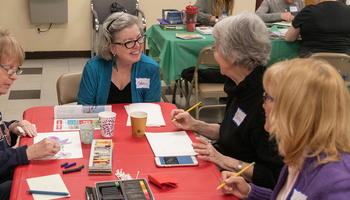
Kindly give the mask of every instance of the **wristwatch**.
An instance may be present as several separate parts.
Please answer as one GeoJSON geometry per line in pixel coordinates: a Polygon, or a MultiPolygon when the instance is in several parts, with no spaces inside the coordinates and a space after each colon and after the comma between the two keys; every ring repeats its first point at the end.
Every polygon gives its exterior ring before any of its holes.
{"type": "Polygon", "coordinates": [[[237,172],[241,171],[242,169],[242,161],[240,159],[238,162],[237,172]]]}
{"type": "Polygon", "coordinates": [[[215,23],[217,23],[219,19],[219,17],[217,16],[215,16],[215,23]]]}

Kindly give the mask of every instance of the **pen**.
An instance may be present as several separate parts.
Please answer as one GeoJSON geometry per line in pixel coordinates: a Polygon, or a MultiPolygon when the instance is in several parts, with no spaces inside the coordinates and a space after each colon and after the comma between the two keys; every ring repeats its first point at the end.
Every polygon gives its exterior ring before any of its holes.
{"type": "MultiPolygon", "coordinates": [[[[203,102],[200,102],[198,103],[186,111],[187,112],[189,112],[203,102]]],[[[172,121],[172,122],[176,120],[177,120],[175,117],[172,121]]]]}
{"type": "Polygon", "coordinates": [[[286,27],[277,26],[277,28],[281,28],[284,29],[286,27]]]}
{"type": "MultiPolygon", "coordinates": [[[[243,169],[233,176],[236,177],[240,175],[246,170],[250,167],[254,165],[256,163],[254,162],[252,163],[248,166],[243,169]]],[[[221,186],[220,184],[216,190],[220,189],[221,188],[225,185],[226,185],[226,182],[222,183],[221,186]]]]}
{"type": "Polygon", "coordinates": [[[67,196],[70,194],[65,192],[60,192],[46,191],[32,190],[27,191],[31,194],[39,194],[52,195],[56,195],[67,196]]]}
{"type": "Polygon", "coordinates": [[[75,161],[74,163],[72,163],[63,167],[68,168],[72,166],[76,165],[75,161]]]}

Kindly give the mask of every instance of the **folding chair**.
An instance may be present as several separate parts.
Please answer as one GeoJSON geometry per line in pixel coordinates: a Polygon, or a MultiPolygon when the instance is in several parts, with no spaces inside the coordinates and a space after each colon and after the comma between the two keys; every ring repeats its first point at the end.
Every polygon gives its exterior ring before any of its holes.
{"type": "MultiPolygon", "coordinates": [[[[91,39],[91,57],[95,56],[94,55],[94,43],[96,39],[97,37],[98,39],[99,29],[101,25],[101,28],[103,23],[111,13],[110,8],[112,4],[116,2],[122,6],[126,9],[127,13],[134,15],[138,17],[139,12],[140,13],[142,18],[142,28],[145,33],[146,31],[146,21],[145,17],[144,12],[139,9],[139,0],[91,0],[91,14],[92,18],[91,39]]],[[[143,53],[145,53],[146,44],[144,47],[143,53]]]]}
{"type": "MultiPolygon", "coordinates": [[[[196,65],[194,73],[193,78],[190,85],[188,95],[186,101],[186,109],[189,108],[189,103],[192,93],[194,87],[195,91],[194,89],[195,97],[195,103],[196,105],[199,101],[199,97],[204,98],[214,98],[227,97],[227,95],[224,91],[224,84],[220,83],[198,83],[198,71],[199,65],[205,66],[218,67],[219,67],[219,65],[215,59],[211,49],[212,46],[208,46],[203,48],[199,54],[196,65]]],[[[213,105],[202,105],[198,106],[195,108],[196,114],[196,119],[199,119],[199,114],[200,110],[204,108],[217,107],[224,107],[227,105],[225,104],[217,104],[213,105]]]]}
{"type": "Polygon", "coordinates": [[[79,91],[79,85],[81,80],[82,74],[82,72],[78,72],[76,73],[70,73],[64,74],[58,78],[56,85],[57,95],[58,101],[58,105],[61,105],[70,103],[77,102],[77,95],[79,91]]]}

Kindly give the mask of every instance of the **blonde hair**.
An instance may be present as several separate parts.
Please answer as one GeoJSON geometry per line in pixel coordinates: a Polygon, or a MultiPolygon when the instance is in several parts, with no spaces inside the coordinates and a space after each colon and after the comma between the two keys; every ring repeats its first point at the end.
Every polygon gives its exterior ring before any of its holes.
{"type": "Polygon", "coordinates": [[[11,34],[10,30],[6,29],[5,31],[1,26],[0,29],[0,62],[3,62],[9,60],[18,61],[20,66],[21,65],[22,65],[25,58],[25,53],[22,47],[16,38],[11,34]]]}
{"type": "Polygon", "coordinates": [[[212,15],[215,16],[221,16],[223,11],[227,11],[227,15],[229,16],[233,13],[232,12],[234,5],[234,0],[212,0],[212,15]]]}
{"type": "Polygon", "coordinates": [[[331,65],[323,61],[310,58],[279,62],[268,68],[264,75],[263,82],[265,91],[274,97],[274,106],[271,111],[269,116],[271,127],[269,131],[276,138],[280,155],[284,157],[284,162],[289,166],[293,166],[300,170],[304,161],[303,157],[306,151],[308,157],[317,157],[319,164],[340,160],[341,153],[350,153],[350,98],[349,93],[341,76],[331,65]],[[267,90],[273,88],[273,92],[267,90]]]}

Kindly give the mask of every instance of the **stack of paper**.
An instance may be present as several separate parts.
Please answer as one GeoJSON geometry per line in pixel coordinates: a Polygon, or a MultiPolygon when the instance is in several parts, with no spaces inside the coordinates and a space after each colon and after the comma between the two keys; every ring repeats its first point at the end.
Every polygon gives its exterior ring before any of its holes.
{"type": "Polygon", "coordinates": [[[192,147],[192,142],[191,140],[185,131],[180,131],[178,132],[170,132],[156,133],[152,133],[146,132],[145,134],[148,140],[153,151],[155,156],[161,156],[159,157],[168,156],[188,156],[195,155],[199,154],[195,152],[194,151],[192,147]]]}
{"type": "Polygon", "coordinates": [[[291,26],[291,22],[280,21],[282,22],[278,22],[272,23],[276,25],[287,26],[291,26]]]}
{"type": "MultiPolygon", "coordinates": [[[[135,103],[125,106],[125,108],[127,113],[129,114],[135,111],[142,111],[148,113],[146,126],[149,127],[157,127],[164,126],[166,125],[162,114],[161,108],[159,105],[151,103],[135,103]]],[[[131,124],[130,115],[129,117],[128,115],[127,126],[131,126],[131,124]]]]}
{"type": "Polygon", "coordinates": [[[204,34],[212,34],[213,28],[214,27],[207,26],[203,26],[201,27],[196,27],[196,30],[201,33],[204,34]]]}

